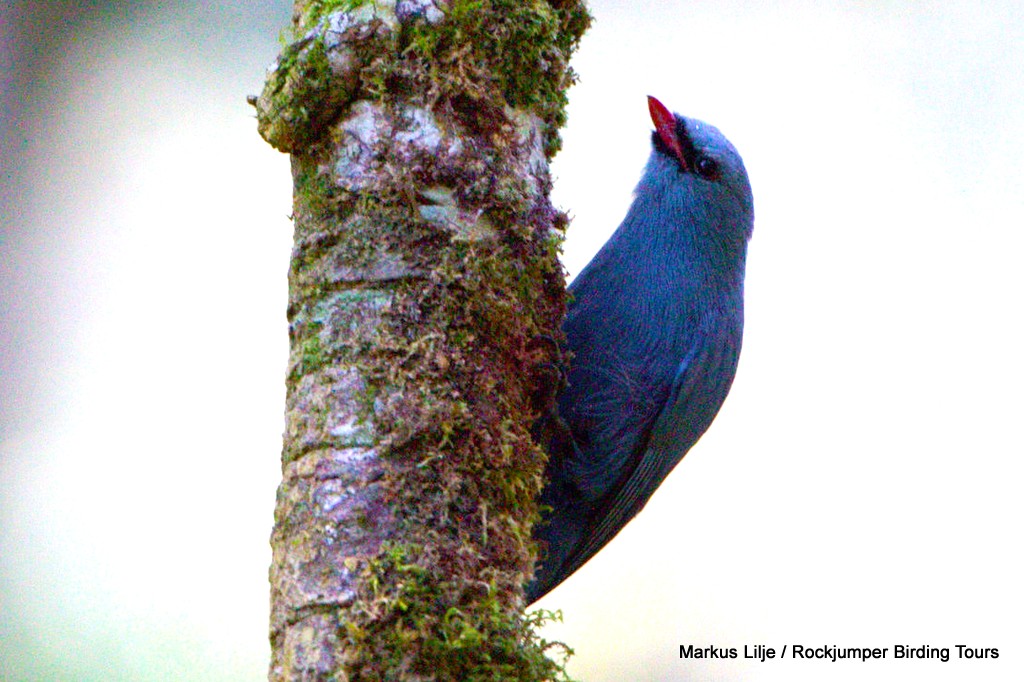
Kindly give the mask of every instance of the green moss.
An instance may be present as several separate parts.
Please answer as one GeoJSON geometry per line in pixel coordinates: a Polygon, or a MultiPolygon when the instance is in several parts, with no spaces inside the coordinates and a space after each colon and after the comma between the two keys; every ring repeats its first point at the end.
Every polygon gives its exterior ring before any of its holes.
{"type": "Polygon", "coordinates": [[[341,199],[328,174],[320,170],[315,161],[307,160],[297,160],[294,176],[294,196],[295,212],[302,215],[313,223],[317,223],[330,214],[336,212],[338,204],[341,199]]]}
{"type": "Polygon", "coordinates": [[[407,28],[402,43],[404,54],[411,59],[417,59],[438,91],[446,95],[470,96],[474,100],[492,98],[492,93],[500,94],[497,106],[507,105],[536,112],[547,124],[546,150],[550,158],[561,145],[557,130],[565,123],[566,89],[576,78],[567,62],[591,20],[583,2],[548,2],[544,0],[452,0],[446,19],[438,25],[415,24],[407,28]]]}
{"type": "Polygon", "coordinates": [[[301,348],[301,364],[296,370],[303,374],[307,374],[317,370],[324,364],[324,354],[318,336],[313,335],[303,340],[301,348]]]}
{"type": "Polygon", "coordinates": [[[303,18],[298,22],[300,26],[309,26],[335,11],[354,12],[365,7],[373,9],[379,4],[385,6],[394,4],[394,2],[383,2],[379,3],[375,0],[312,0],[306,3],[303,18]]]}
{"type": "Polygon", "coordinates": [[[346,639],[350,680],[402,679],[396,671],[429,675],[438,680],[565,680],[564,659],[570,652],[564,646],[541,639],[535,632],[550,614],[523,615],[519,609],[522,581],[529,568],[532,524],[537,518],[536,499],[544,456],[525,430],[530,420],[525,398],[529,391],[516,352],[534,332],[559,316],[539,299],[540,282],[558,267],[541,239],[527,243],[515,239],[490,243],[452,242],[423,256],[436,259],[430,286],[412,280],[395,284],[390,312],[373,345],[364,349],[356,361],[367,383],[381,452],[398,472],[389,489],[389,505],[399,522],[399,537],[424,539],[430,544],[389,542],[361,565],[363,591],[345,614],[341,633],[346,639]],[[410,337],[408,314],[415,317],[416,333],[410,337]],[[516,249],[536,249],[536,258],[528,258],[516,249]],[[562,651],[561,664],[547,655],[562,651]]]}
{"type": "Polygon", "coordinates": [[[349,100],[352,92],[332,76],[322,36],[296,41],[284,49],[273,72],[269,75],[263,91],[256,102],[258,130],[267,142],[281,151],[291,152],[307,146],[316,140],[349,100]]]}
{"type": "Polygon", "coordinates": [[[406,674],[420,674],[442,682],[519,682],[523,680],[567,680],[563,664],[572,651],[562,643],[548,641],[536,636],[536,631],[546,623],[561,620],[561,614],[539,610],[525,616],[502,605],[494,583],[478,583],[476,591],[452,606],[452,593],[459,588],[422,564],[430,553],[422,545],[388,543],[377,557],[366,562],[362,569],[362,584],[368,592],[360,596],[365,608],[359,611],[360,617],[345,621],[342,635],[348,639],[350,650],[360,652],[350,665],[357,679],[400,679],[380,672],[406,670],[406,674]],[[407,652],[413,648],[422,653],[416,660],[406,660],[407,652]],[[561,651],[561,663],[546,656],[561,651]]]}
{"type": "MultiPolygon", "coordinates": [[[[465,101],[463,107],[474,112],[501,111],[506,105],[534,112],[545,121],[546,151],[550,158],[561,145],[558,129],[565,123],[566,89],[576,78],[568,62],[591,18],[584,3],[578,0],[450,0],[444,20],[434,25],[423,21],[401,25],[402,35],[396,49],[389,53],[373,41],[355,48],[354,60],[363,65],[357,82],[338,82],[331,72],[321,36],[303,36],[285,48],[257,103],[260,133],[281,151],[293,151],[312,143],[358,93],[385,99],[405,81],[430,81],[435,95],[465,101]]],[[[331,12],[343,10],[394,28],[394,3],[369,0],[316,0],[305,5],[303,15],[296,18],[296,33],[301,34],[331,12]]]]}

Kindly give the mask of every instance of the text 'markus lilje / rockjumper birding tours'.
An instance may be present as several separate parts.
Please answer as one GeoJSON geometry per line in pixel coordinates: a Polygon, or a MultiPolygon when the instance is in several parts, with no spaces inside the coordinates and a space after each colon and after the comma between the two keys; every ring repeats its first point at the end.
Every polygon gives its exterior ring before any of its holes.
{"type": "Polygon", "coordinates": [[[746,170],[737,150],[714,126],[669,112],[659,100],[649,96],[653,148],[624,221],[569,287],[571,297],[563,329],[570,359],[566,385],[534,429],[549,455],[545,486],[541,494],[542,518],[533,532],[541,550],[534,578],[525,589],[530,603],[552,590],[600,550],[638,513],[663,480],[712,423],[732,384],[740,352],[743,326],[743,286],[747,245],[753,230],[753,198],[746,170]]]}

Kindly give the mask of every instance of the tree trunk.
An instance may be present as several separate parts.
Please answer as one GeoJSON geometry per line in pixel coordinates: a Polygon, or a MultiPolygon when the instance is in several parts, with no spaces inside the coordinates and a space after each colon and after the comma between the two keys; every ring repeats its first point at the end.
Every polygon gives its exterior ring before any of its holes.
{"type": "Polygon", "coordinates": [[[581,0],[409,0],[390,2],[295,0],[294,40],[281,54],[256,105],[260,132],[271,144],[293,156],[295,242],[289,277],[290,342],[283,466],[272,537],[271,680],[547,680],[563,675],[534,631],[538,616],[524,616],[523,584],[531,574],[535,551],[530,537],[545,458],[530,436],[542,371],[564,312],[564,283],[557,253],[566,219],[549,204],[548,160],[558,147],[567,87],[573,78],[567,60],[590,20],[581,0]]]}

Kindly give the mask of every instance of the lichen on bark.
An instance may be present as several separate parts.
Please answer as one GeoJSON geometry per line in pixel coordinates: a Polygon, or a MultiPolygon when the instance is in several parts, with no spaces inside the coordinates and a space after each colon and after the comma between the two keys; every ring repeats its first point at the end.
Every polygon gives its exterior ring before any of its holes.
{"type": "Polygon", "coordinates": [[[571,72],[567,62],[590,18],[580,0],[398,0],[297,0],[293,41],[284,49],[256,103],[260,134],[293,157],[295,243],[289,277],[290,354],[283,469],[272,538],[271,679],[420,680],[544,680],[564,677],[560,663],[544,655],[560,646],[540,640],[535,628],[545,614],[523,615],[523,585],[531,573],[535,550],[531,538],[545,456],[529,435],[535,412],[535,369],[551,358],[538,357],[536,338],[557,339],[566,296],[558,252],[566,218],[550,205],[547,160],[556,149],[571,72]]]}

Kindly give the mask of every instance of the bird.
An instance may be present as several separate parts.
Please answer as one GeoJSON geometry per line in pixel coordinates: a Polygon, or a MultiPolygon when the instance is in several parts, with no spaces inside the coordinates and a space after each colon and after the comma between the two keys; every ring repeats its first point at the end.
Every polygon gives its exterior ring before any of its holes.
{"type": "Polygon", "coordinates": [[[670,112],[657,98],[647,97],[654,130],[651,134],[652,150],[623,222],[568,288],[569,302],[562,326],[565,341],[559,351],[569,359],[563,383],[552,399],[552,408],[538,419],[534,432],[549,455],[540,497],[541,518],[534,528],[539,554],[532,580],[524,586],[528,603],[533,603],[556,587],[604,547],[644,506],[660,484],[710,426],[732,386],[742,345],[745,262],[754,222],[753,195],[746,170],[738,151],[715,126],[670,112]]]}

